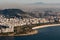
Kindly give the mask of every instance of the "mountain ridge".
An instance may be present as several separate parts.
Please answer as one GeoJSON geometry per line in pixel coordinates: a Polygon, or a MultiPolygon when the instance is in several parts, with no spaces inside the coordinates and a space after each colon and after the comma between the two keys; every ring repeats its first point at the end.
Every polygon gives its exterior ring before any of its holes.
{"type": "MultiPolygon", "coordinates": [[[[30,3],[30,5],[60,5],[60,3],[48,3],[40,2],[36,2],[34,3],[30,3]]],[[[29,4],[28,3],[28,5],[29,5],[29,4]]]]}

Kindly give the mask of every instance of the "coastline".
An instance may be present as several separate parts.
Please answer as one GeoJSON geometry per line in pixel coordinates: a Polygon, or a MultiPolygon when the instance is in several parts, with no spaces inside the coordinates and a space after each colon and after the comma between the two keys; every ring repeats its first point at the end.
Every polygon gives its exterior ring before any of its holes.
{"type": "Polygon", "coordinates": [[[38,30],[33,30],[35,31],[28,32],[27,34],[23,34],[15,35],[13,36],[24,36],[33,35],[38,33],[38,30]]]}
{"type": "Polygon", "coordinates": [[[24,36],[33,35],[38,33],[38,30],[34,30],[25,34],[16,34],[12,33],[14,34],[4,35],[0,35],[1,36],[24,36]]]}
{"type": "Polygon", "coordinates": [[[48,27],[56,26],[60,26],[60,24],[45,24],[47,25],[42,25],[31,28],[33,29],[33,31],[25,33],[26,34],[17,34],[13,33],[8,35],[0,35],[1,36],[26,36],[33,35],[38,33],[38,30],[37,29],[48,27]]]}
{"type": "Polygon", "coordinates": [[[36,29],[48,27],[53,26],[60,26],[60,24],[46,24],[48,25],[43,25],[34,27],[31,29],[36,29]]]}

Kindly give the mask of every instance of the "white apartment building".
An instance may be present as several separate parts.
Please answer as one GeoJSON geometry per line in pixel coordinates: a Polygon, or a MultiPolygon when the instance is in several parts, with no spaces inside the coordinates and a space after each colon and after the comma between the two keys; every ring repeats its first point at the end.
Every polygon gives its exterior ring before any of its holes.
{"type": "Polygon", "coordinates": [[[3,33],[14,32],[14,27],[4,26],[0,26],[1,28],[0,29],[0,33],[3,33]]]}

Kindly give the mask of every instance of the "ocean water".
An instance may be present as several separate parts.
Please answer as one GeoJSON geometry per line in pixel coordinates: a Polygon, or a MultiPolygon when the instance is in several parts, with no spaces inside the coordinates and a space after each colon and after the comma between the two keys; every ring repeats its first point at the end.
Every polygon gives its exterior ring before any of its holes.
{"type": "Polygon", "coordinates": [[[49,27],[38,29],[36,29],[40,32],[38,34],[27,36],[18,36],[16,37],[17,36],[13,37],[7,37],[9,36],[5,37],[1,37],[0,35],[0,40],[60,40],[60,26],[51,26],[53,27],[49,27]]]}

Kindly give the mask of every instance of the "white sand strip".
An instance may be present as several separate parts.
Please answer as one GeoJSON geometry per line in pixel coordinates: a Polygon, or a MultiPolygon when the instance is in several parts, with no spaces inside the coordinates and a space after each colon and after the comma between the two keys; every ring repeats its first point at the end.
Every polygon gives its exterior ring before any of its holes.
{"type": "Polygon", "coordinates": [[[33,27],[32,29],[37,29],[47,27],[56,26],[60,26],[60,24],[48,24],[50,25],[45,25],[33,27]]]}

